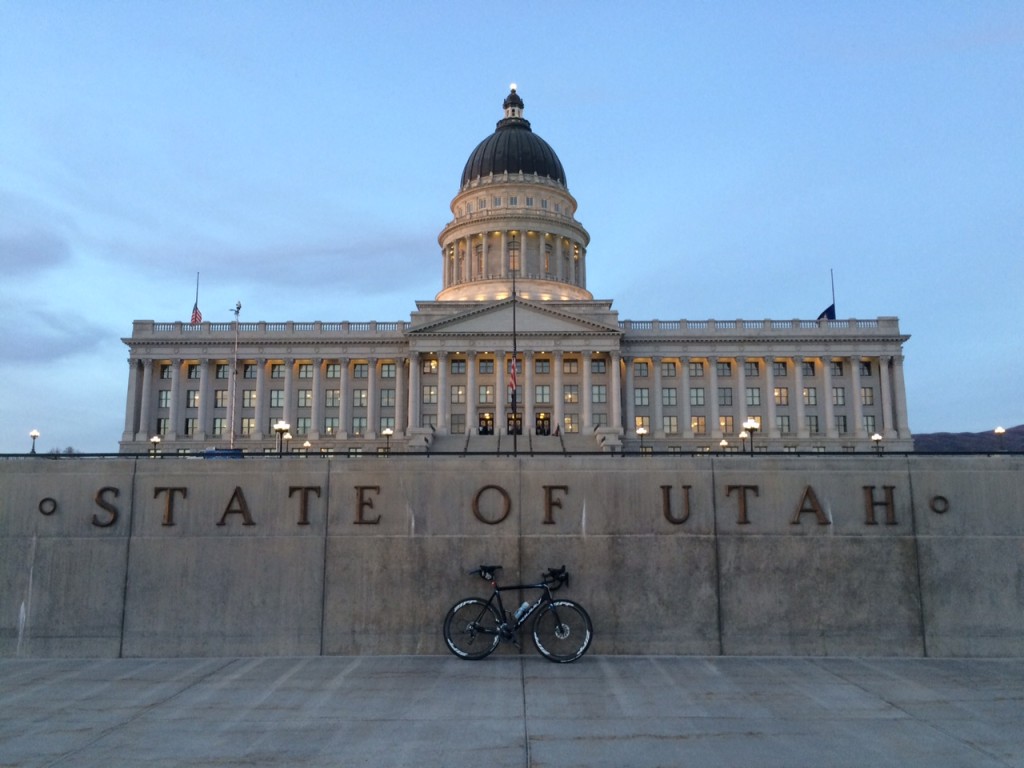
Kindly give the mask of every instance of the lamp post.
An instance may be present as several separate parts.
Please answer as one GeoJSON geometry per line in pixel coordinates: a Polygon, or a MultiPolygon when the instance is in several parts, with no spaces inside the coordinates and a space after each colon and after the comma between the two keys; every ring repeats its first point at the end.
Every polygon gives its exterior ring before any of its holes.
{"type": "Polygon", "coordinates": [[[158,454],[159,445],[161,441],[160,435],[153,435],[149,441],[151,445],[151,455],[155,458],[158,454]]]}
{"type": "Polygon", "coordinates": [[[311,448],[311,443],[309,440],[305,440],[303,444],[303,449],[304,455],[308,456],[309,449],[311,448]]]}
{"type": "Polygon", "coordinates": [[[515,232],[513,232],[511,240],[508,244],[509,267],[512,279],[512,288],[511,292],[512,304],[512,330],[513,352],[510,380],[511,390],[513,452],[513,456],[517,455],[518,420],[517,399],[517,371],[518,363],[516,313],[516,275],[520,250],[520,245],[517,240],[515,232]]]}
{"type": "Polygon", "coordinates": [[[36,428],[30,431],[29,435],[32,441],[30,453],[35,455],[36,451],[35,444],[36,446],[36,441],[40,435],[40,433],[36,428]]]}
{"type": "Polygon", "coordinates": [[[742,427],[749,433],[750,443],[750,453],[753,454],[754,450],[753,442],[754,434],[759,428],[759,422],[752,417],[748,417],[746,421],[743,422],[742,427]]]}
{"type": "Polygon", "coordinates": [[[280,420],[273,425],[273,429],[277,436],[279,458],[282,454],[283,450],[283,442],[285,434],[289,432],[290,428],[290,424],[282,420],[280,420]]]}
{"type": "Polygon", "coordinates": [[[881,445],[883,438],[882,434],[875,432],[877,433],[872,434],[870,438],[872,440],[876,454],[880,455],[882,446],[881,445]]]}
{"type": "Polygon", "coordinates": [[[390,441],[391,437],[394,433],[394,430],[390,427],[385,427],[382,432],[386,439],[385,455],[388,456],[390,455],[390,441]]]}
{"type": "Polygon", "coordinates": [[[1004,437],[1006,430],[1001,426],[997,426],[994,430],[995,435],[999,452],[1003,452],[1005,450],[1004,445],[1004,437]]]}
{"type": "Polygon", "coordinates": [[[728,445],[728,440],[723,438],[720,442],[719,445],[723,453],[727,451],[728,445]]]}
{"type": "Polygon", "coordinates": [[[746,453],[746,441],[749,436],[748,432],[745,429],[738,434],[738,436],[741,441],[741,453],[746,453]]]}
{"type": "Polygon", "coordinates": [[[293,438],[289,430],[283,436],[283,440],[285,444],[285,452],[291,452],[290,446],[290,442],[293,438]]]}
{"type": "Polygon", "coordinates": [[[644,445],[644,438],[648,431],[646,427],[641,426],[636,429],[636,433],[640,439],[640,451],[642,455],[645,452],[644,445]]]}

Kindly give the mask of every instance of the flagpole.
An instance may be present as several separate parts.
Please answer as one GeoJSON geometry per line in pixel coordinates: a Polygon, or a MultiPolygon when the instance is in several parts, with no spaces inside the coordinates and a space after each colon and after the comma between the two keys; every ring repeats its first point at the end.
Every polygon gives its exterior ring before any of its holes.
{"type": "Polygon", "coordinates": [[[832,300],[833,312],[835,307],[835,295],[834,274],[834,270],[830,267],[830,276],[832,295],[832,300]]]}
{"type": "Polygon", "coordinates": [[[234,353],[232,370],[231,393],[229,405],[229,447],[234,450],[235,434],[235,409],[237,393],[238,354],[239,334],[239,316],[242,302],[238,301],[234,309],[232,310],[235,316],[234,329],[234,353]]]}

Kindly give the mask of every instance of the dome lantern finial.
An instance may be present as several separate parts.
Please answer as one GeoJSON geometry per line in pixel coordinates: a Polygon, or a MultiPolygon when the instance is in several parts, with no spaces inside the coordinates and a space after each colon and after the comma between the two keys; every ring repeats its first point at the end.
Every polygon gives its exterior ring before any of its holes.
{"type": "Polygon", "coordinates": [[[514,82],[510,84],[510,92],[503,102],[504,114],[505,119],[513,118],[522,120],[524,103],[517,93],[517,86],[514,82]]]}

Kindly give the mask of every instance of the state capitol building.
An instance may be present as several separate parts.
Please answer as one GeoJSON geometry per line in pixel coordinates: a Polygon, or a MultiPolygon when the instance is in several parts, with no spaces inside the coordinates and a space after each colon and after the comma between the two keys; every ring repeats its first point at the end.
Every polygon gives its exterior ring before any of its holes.
{"type": "Polygon", "coordinates": [[[523,116],[524,103],[513,85],[497,128],[470,153],[451,207],[453,217],[438,235],[442,289],[432,301],[419,301],[408,321],[201,323],[135,321],[130,339],[130,368],[122,452],[194,453],[232,446],[254,454],[282,450],[352,454],[382,452],[543,452],[654,451],[659,453],[709,451],[852,452],[912,450],[903,373],[903,336],[896,316],[865,320],[620,320],[611,300],[595,299],[587,289],[589,235],[576,217],[577,207],[558,156],[523,116]]]}

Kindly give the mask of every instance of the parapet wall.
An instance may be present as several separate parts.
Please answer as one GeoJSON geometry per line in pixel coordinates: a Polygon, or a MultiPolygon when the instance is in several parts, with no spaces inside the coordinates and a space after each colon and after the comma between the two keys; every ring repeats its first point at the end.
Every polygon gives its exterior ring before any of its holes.
{"type": "Polygon", "coordinates": [[[565,564],[573,577],[566,594],[588,608],[595,624],[594,654],[764,654],[1024,657],[1024,457],[845,456],[393,457],[358,458],[136,459],[29,459],[0,461],[0,655],[37,657],[204,656],[445,653],[440,627],[445,611],[458,597],[486,593],[486,584],[464,572],[482,562],[504,564],[503,581],[532,580],[548,567],[565,564]]]}

